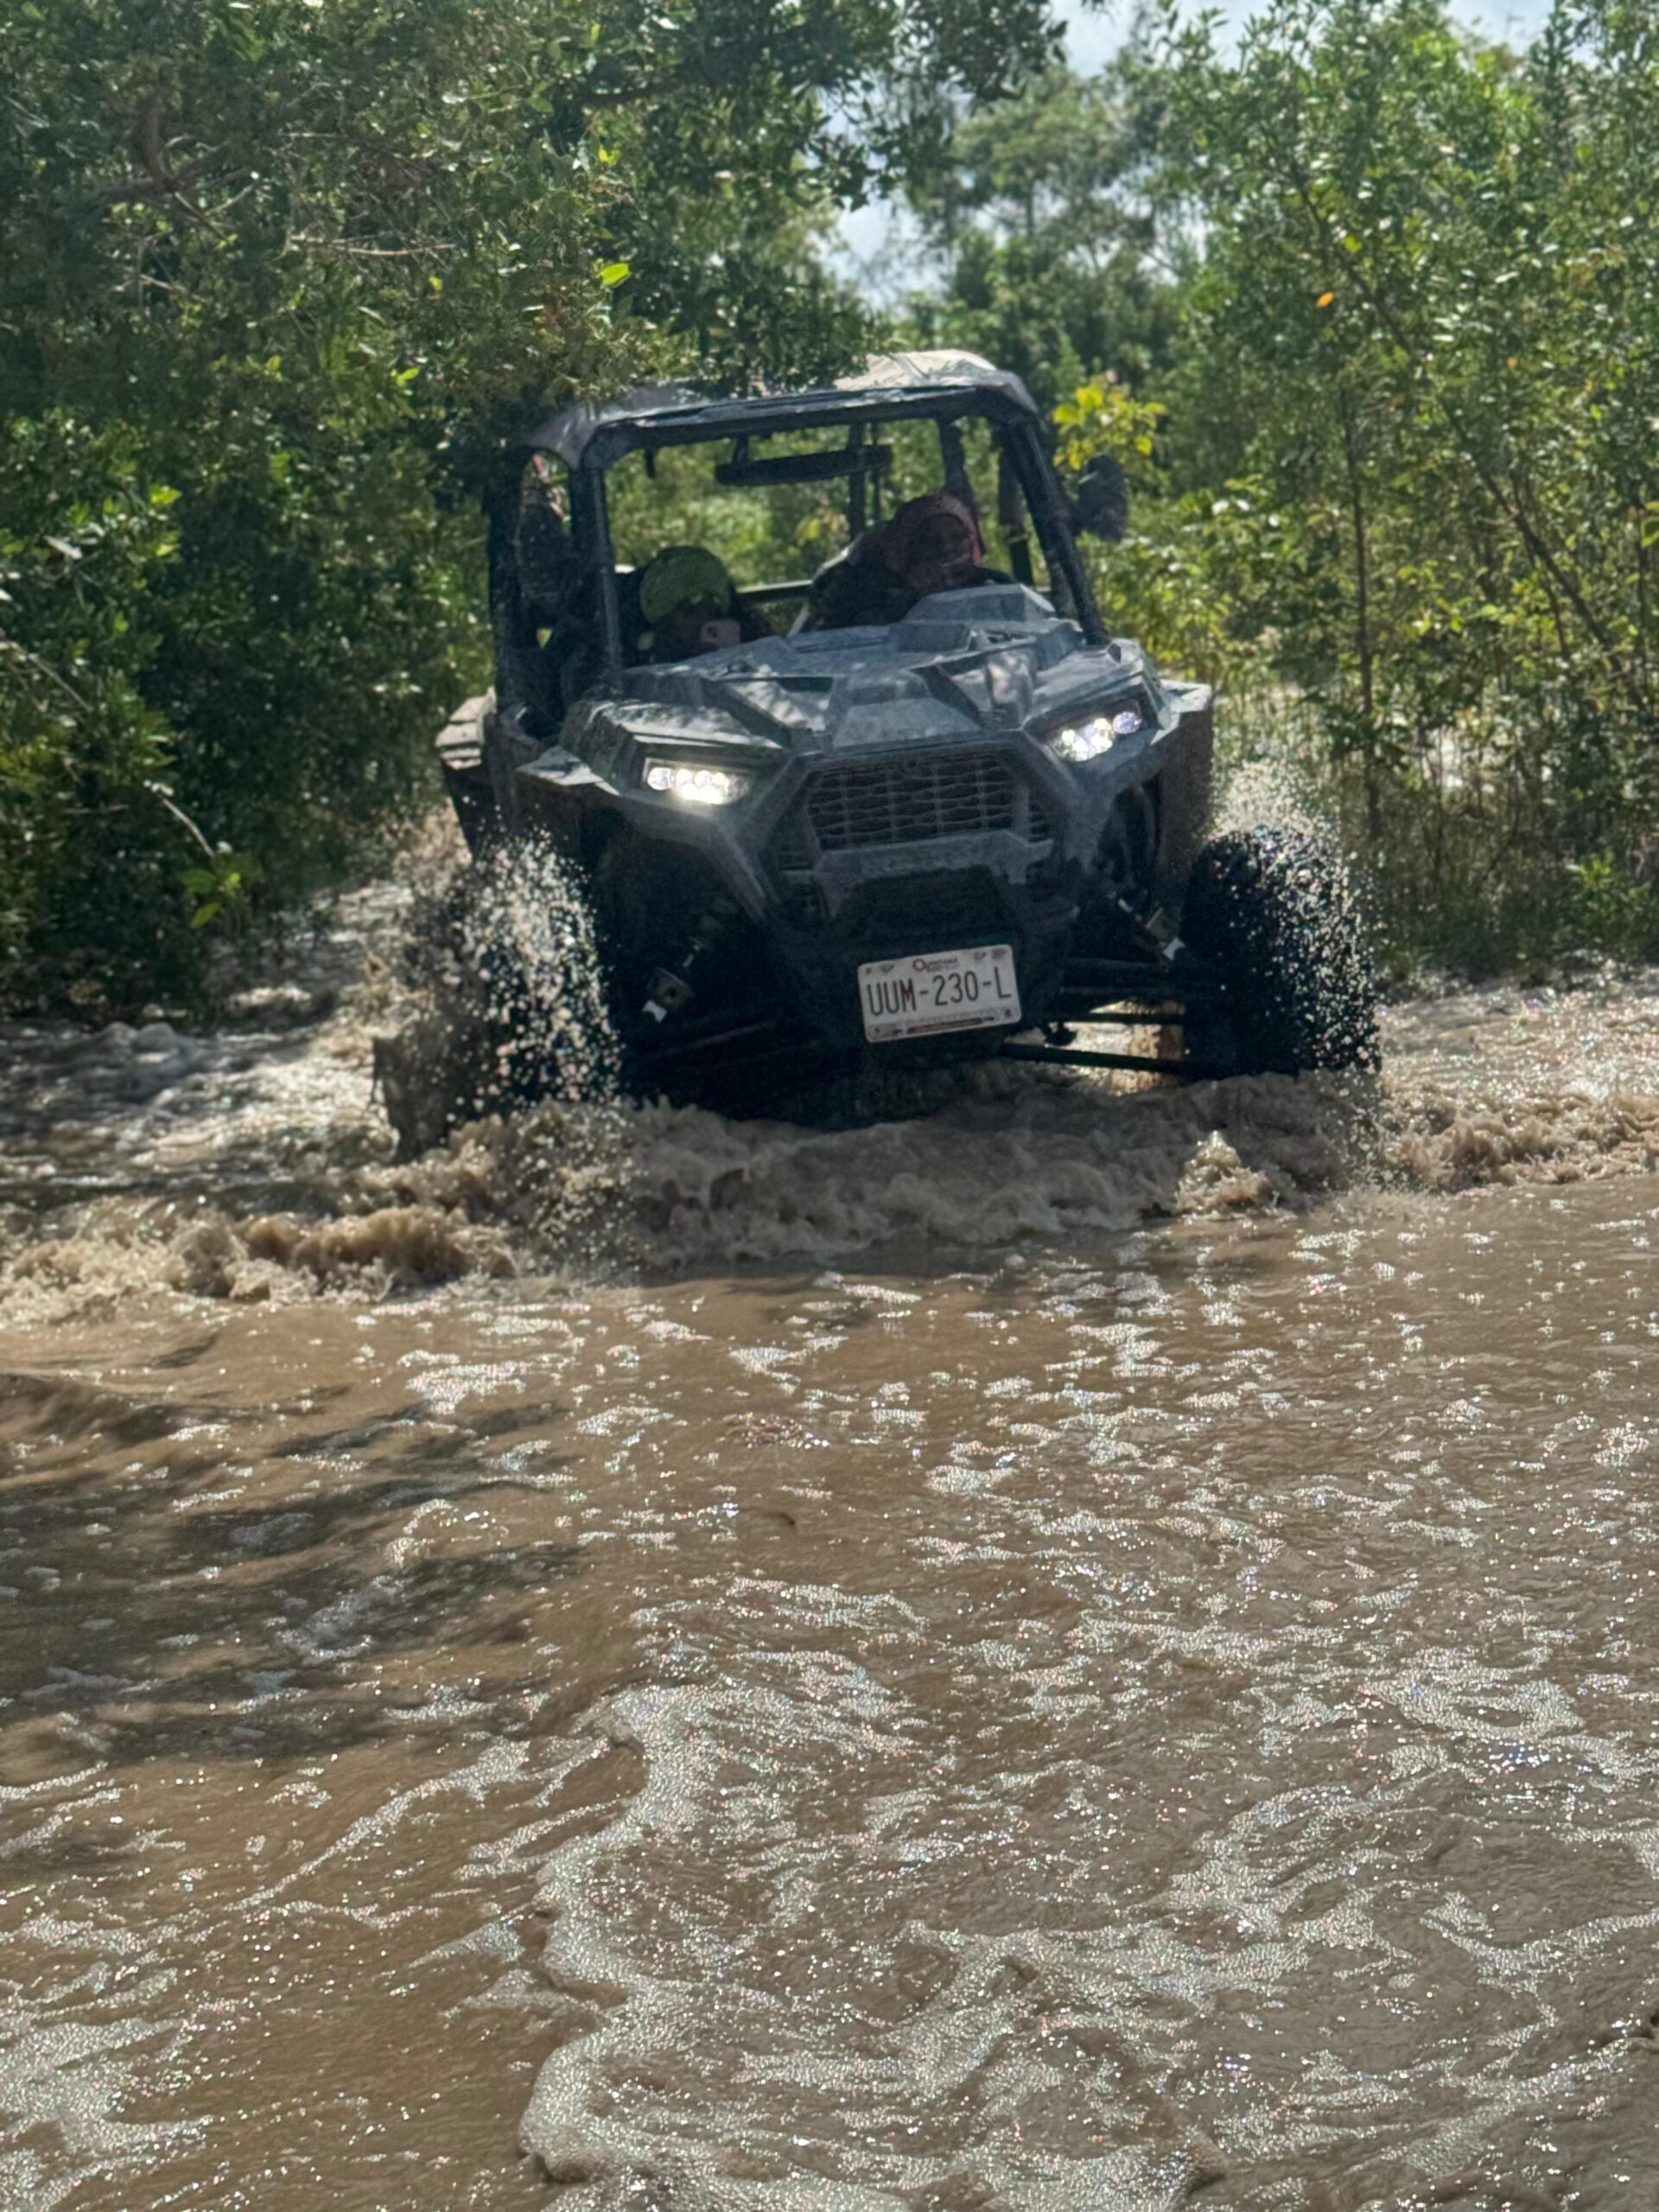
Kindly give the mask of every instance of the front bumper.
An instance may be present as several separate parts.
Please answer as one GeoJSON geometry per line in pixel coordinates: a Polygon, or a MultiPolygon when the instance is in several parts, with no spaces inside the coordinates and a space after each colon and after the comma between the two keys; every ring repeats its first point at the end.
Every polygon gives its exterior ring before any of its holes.
{"type": "Polygon", "coordinates": [[[951,620],[875,632],[808,633],[678,664],[634,670],[571,708],[556,745],[529,711],[498,711],[485,753],[490,788],[507,834],[549,833],[588,870],[620,1010],[643,1006],[657,969],[677,972],[689,952],[699,969],[690,1002],[676,993],[675,1027],[701,1026],[734,1007],[745,1021],[793,1014],[838,1047],[863,1045],[856,971],[865,963],[1007,941],[1015,950],[1026,1019],[1049,1014],[1072,950],[1085,964],[1135,950],[1135,915],[1177,904],[1207,808],[1209,693],[1160,679],[1131,640],[1094,646],[1027,593],[982,591],[951,620]],[[652,758],[741,769],[754,778],[741,798],[706,807],[641,787],[652,758]],[[1060,754],[1059,734],[1114,709],[1112,740],[1102,752],[1060,754]],[[721,956],[697,952],[715,920],[721,956]]]}
{"type": "MultiPolygon", "coordinates": [[[[579,852],[620,842],[610,864],[664,884],[661,923],[643,923],[640,900],[630,899],[627,925],[610,940],[622,968],[636,975],[676,966],[682,947],[709,899],[727,899],[747,925],[733,930],[724,983],[736,1009],[751,1017],[767,1003],[838,1051],[865,1046],[856,971],[868,962],[1004,942],[1014,949],[1024,1025],[1040,1019],[1059,987],[1086,874],[1080,854],[1089,826],[1073,820],[1076,779],[1027,742],[797,758],[784,762],[744,801],[708,809],[613,783],[568,753],[544,754],[518,772],[524,815],[579,852]]],[[[927,1045],[961,1052],[988,1048],[1003,1031],[954,1032],[927,1045]]],[[[686,1022],[707,1017],[710,987],[701,980],[686,1022]]],[[[910,1052],[910,1046],[883,1045],[883,1058],[910,1052]]],[[[658,1031],[660,1044],[671,1044],[672,1022],[658,1031]]]]}
{"type": "MultiPolygon", "coordinates": [[[[805,926],[780,912],[767,930],[769,952],[798,1010],[827,1044],[841,1050],[865,1044],[857,970],[868,963],[1003,943],[1014,949],[1024,1027],[1042,1019],[1062,982],[1077,910],[1074,898],[1038,892],[986,865],[971,865],[876,878],[847,893],[834,916],[805,926]]],[[[984,1028],[949,1033],[925,1040],[928,1049],[969,1050],[995,1044],[1003,1032],[984,1028]]],[[[879,1048],[886,1058],[911,1048],[885,1044],[879,1048]]]]}

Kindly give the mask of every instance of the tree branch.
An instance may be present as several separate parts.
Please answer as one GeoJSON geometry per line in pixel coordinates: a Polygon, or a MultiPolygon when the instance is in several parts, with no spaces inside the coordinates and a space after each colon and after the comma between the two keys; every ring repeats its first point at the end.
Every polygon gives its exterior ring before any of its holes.
{"type": "Polygon", "coordinates": [[[1452,404],[1428,373],[1421,349],[1414,345],[1393,308],[1364,271],[1360,257],[1339,254],[1334,231],[1318,206],[1306,180],[1294,162],[1290,168],[1290,181],[1307,216],[1333,254],[1333,266],[1346,265],[1363,298],[1406,361],[1415,369],[1435,410],[1490,497],[1516,530],[1524,545],[1560,592],[1620,679],[1633,705],[1645,715],[1653,710],[1647,690],[1627,656],[1618,647],[1590,606],[1583,589],[1518,499],[1507,493],[1501,479],[1481,455],[1452,404]]]}

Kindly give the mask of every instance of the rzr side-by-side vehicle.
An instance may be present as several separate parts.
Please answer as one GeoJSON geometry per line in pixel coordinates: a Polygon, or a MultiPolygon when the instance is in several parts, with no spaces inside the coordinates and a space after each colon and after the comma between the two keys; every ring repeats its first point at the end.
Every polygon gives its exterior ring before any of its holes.
{"type": "MultiPolygon", "coordinates": [[[[902,1065],[1001,1054],[1207,1076],[1368,1065],[1375,1054],[1375,992],[1339,869],[1306,834],[1266,826],[1209,841],[1213,702],[1206,688],[1160,676],[1139,645],[1107,632],[1074,532],[1121,533],[1121,501],[1107,472],[1071,502],[1054,475],[1037,409],[1020,381],[967,354],[882,356],[833,388],[715,401],[671,390],[553,416],[507,458],[488,505],[494,691],[462,709],[438,740],[445,780],[474,855],[506,869],[526,843],[550,840],[585,887],[627,1086],[743,1110],[873,1063],[902,1065]],[[712,483],[737,493],[831,486],[853,541],[880,519],[899,439],[915,454],[918,426],[941,483],[972,504],[969,445],[989,475],[1008,578],[934,593],[887,626],[803,627],[810,579],[738,583],[773,629],[681,661],[644,660],[639,573],[613,556],[612,471],[637,454],[652,477],[669,448],[713,448],[712,483]],[[1117,1020],[1182,1037],[1177,1060],[1078,1049],[1076,1026],[1117,1020]]],[[[393,1050],[382,1065],[391,1111],[408,1142],[426,1140],[410,1070],[393,1050]]]]}

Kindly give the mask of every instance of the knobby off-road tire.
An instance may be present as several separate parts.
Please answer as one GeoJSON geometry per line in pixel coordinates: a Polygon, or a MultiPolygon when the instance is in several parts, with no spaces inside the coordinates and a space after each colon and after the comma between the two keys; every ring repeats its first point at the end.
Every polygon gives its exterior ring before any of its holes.
{"type": "Polygon", "coordinates": [[[1204,846],[1194,863],[1185,901],[1182,937],[1217,985],[1214,1005],[1194,1012],[1185,1025],[1187,1055],[1192,1061],[1236,1074],[1376,1069],[1379,1062],[1377,984],[1360,918],[1341,861],[1321,841],[1305,833],[1263,827],[1226,834],[1204,846]]]}

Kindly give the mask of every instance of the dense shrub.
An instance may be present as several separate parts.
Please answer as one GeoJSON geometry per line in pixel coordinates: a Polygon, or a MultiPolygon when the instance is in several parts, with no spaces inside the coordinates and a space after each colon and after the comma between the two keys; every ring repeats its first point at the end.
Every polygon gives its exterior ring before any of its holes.
{"type": "MultiPolygon", "coordinates": [[[[1062,264],[1027,293],[1034,325],[1096,265],[1095,297],[1137,298],[1122,257],[1138,238],[1144,283],[1179,270],[1174,332],[1150,360],[1136,323],[1105,340],[1058,410],[1065,459],[1113,450],[1135,480],[1135,534],[1101,563],[1101,589],[1116,620],[1230,695],[1223,724],[1290,755],[1347,818],[1404,946],[1484,963],[1562,947],[1659,952],[1659,269],[1651,250],[1659,219],[1659,18],[1646,0],[1564,1],[1522,56],[1460,34],[1438,0],[1272,0],[1230,56],[1166,8],[1114,80],[1116,157],[1103,204],[1079,234],[1069,169],[1023,185],[1036,218],[1070,210],[1062,264]]],[[[1033,137],[1011,108],[1001,157],[987,154],[984,121],[964,141],[957,180],[927,203],[973,211],[975,175],[1019,175],[1033,137]]],[[[948,302],[980,265],[1012,282],[1017,231],[1003,213],[969,253],[959,237],[940,294],[948,302]]]]}

